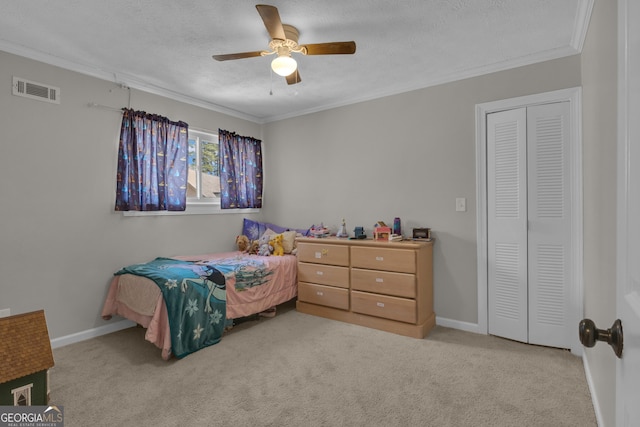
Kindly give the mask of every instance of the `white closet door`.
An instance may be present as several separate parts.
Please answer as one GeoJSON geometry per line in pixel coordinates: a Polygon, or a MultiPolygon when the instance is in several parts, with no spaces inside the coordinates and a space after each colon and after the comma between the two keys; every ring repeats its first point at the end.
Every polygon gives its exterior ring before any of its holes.
{"type": "Polygon", "coordinates": [[[524,342],[528,342],[527,261],[527,173],[526,140],[526,108],[503,111],[487,115],[487,152],[488,240],[488,331],[492,334],[524,342]]]}
{"type": "Polygon", "coordinates": [[[570,339],[567,335],[569,290],[571,245],[570,235],[571,221],[570,179],[569,132],[570,106],[568,102],[527,107],[528,210],[529,229],[528,242],[528,254],[529,274],[528,281],[529,303],[529,343],[558,347],[567,347],[570,339]]]}

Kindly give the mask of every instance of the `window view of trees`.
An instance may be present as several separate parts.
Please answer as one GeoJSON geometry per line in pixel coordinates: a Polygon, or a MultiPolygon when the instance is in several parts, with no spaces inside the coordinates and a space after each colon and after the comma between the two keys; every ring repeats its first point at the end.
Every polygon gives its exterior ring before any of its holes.
{"type": "Polygon", "coordinates": [[[203,132],[189,130],[189,158],[188,162],[189,166],[188,185],[187,194],[188,202],[215,202],[219,201],[220,191],[219,168],[220,168],[219,157],[219,147],[217,135],[203,132]]]}

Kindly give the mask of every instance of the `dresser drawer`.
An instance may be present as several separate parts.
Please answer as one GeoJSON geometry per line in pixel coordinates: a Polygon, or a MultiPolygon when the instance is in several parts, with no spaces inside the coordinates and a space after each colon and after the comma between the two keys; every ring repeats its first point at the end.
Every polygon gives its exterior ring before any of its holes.
{"type": "Polygon", "coordinates": [[[297,254],[299,261],[312,263],[345,266],[349,266],[349,247],[347,246],[336,245],[320,243],[311,243],[297,242],[297,254]]]}
{"type": "Polygon", "coordinates": [[[306,302],[345,310],[349,310],[349,293],[348,289],[315,284],[303,282],[298,282],[298,300],[306,302]]]}
{"type": "Polygon", "coordinates": [[[336,266],[298,262],[298,280],[302,282],[309,282],[319,284],[330,285],[345,288],[349,288],[349,271],[348,267],[336,266]]]}
{"type": "Polygon", "coordinates": [[[359,268],[411,273],[416,273],[416,256],[414,250],[387,248],[365,247],[359,247],[355,246],[351,248],[351,266],[359,268]]]}
{"type": "Polygon", "coordinates": [[[417,320],[416,309],[416,302],[415,300],[375,294],[357,291],[351,291],[351,310],[354,312],[374,316],[415,324],[417,320]]]}
{"type": "Polygon", "coordinates": [[[402,297],[411,298],[416,298],[416,277],[412,274],[360,269],[352,268],[351,273],[351,289],[357,290],[402,297]]]}

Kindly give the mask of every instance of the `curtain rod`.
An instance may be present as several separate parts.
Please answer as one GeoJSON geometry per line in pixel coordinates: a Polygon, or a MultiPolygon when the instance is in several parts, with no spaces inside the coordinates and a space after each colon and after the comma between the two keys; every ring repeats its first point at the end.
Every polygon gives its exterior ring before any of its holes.
{"type": "Polygon", "coordinates": [[[91,108],[98,108],[107,110],[111,111],[122,112],[122,108],[118,108],[107,106],[93,102],[89,102],[87,106],[91,108]]]}

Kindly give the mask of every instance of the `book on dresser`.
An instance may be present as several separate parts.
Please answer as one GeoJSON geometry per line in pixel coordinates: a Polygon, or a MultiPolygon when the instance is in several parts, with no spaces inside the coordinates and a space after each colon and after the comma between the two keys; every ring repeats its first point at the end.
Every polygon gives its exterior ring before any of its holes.
{"type": "Polygon", "coordinates": [[[321,239],[311,238],[297,238],[298,272],[298,299],[295,307],[301,312],[369,327],[416,338],[424,338],[435,325],[435,314],[433,310],[433,241],[396,241],[352,240],[329,237],[321,239]]]}

